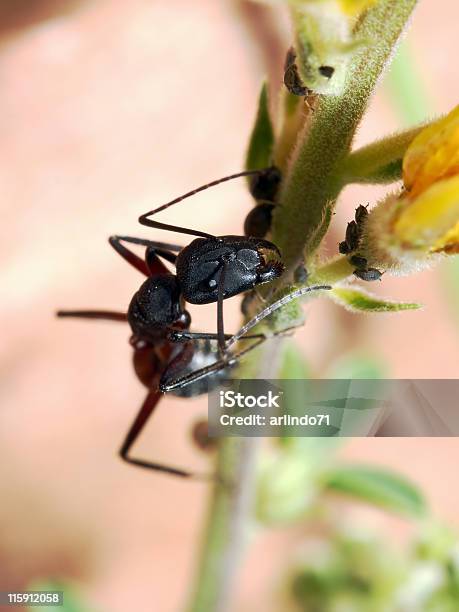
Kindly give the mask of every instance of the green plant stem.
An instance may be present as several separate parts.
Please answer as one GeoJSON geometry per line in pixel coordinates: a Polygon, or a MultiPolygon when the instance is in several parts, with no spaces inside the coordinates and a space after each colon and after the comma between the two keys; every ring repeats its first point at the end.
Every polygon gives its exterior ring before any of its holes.
{"type": "Polygon", "coordinates": [[[312,124],[300,137],[279,200],[283,204],[276,212],[273,221],[273,241],[280,249],[287,268],[292,269],[300,262],[327,214],[327,208],[333,205],[342,185],[335,179],[337,167],[348,153],[356,130],[368,105],[371,94],[399,39],[418,0],[381,0],[367,11],[356,27],[355,34],[357,38],[376,42],[355,54],[343,92],[338,95],[323,96],[319,102],[312,124]]]}
{"type": "Polygon", "coordinates": [[[374,142],[351,153],[343,160],[343,164],[339,167],[338,171],[343,183],[389,183],[399,180],[402,175],[402,165],[405,152],[414,139],[425,126],[423,125],[404,131],[374,142]]]}
{"type": "MultiPolygon", "coordinates": [[[[219,443],[216,473],[217,477],[212,495],[204,538],[204,544],[198,571],[196,585],[188,612],[223,612],[228,609],[232,594],[234,580],[247,539],[247,529],[252,513],[255,489],[256,452],[261,438],[255,437],[229,437],[220,439],[219,443]]],[[[274,344],[274,355],[268,353],[266,345],[251,353],[248,362],[254,364],[253,355],[257,354],[258,358],[264,366],[258,370],[259,377],[268,379],[274,378],[280,367],[281,345],[282,339],[273,339],[270,347],[272,352],[274,344]]]]}
{"type": "MultiPolygon", "coordinates": [[[[416,0],[381,0],[367,11],[356,27],[356,36],[375,42],[356,56],[351,66],[344,91],[339,96],[324,96],[320,102],[311,125],[301,135],[287,175],[280,199],[282,203],[274,217],[273,240],[280,248],[287,268],[292,271],[296,263],[301,261],[305,247],[324,233],[330,218],[330,211],[341,187],[335,179],[337,166],[349,152],[353,137],[376,83],[416,4],[416,0]]],[[[215,486],[205,535],[203,552],[195,590],[189,610],[193,612],[222,612],[227,609],[234,576],[243,546],[243,537],[250,513],[253,493],[256,438],[230,438],[221,440],[218,458],[218,480],[215,486]]],[[[272,355],[276,353],[271,344],[269,356],[266,348],[258,352],[260,360],[258,375],[265,378],[274,378],[278,370],[272,355]]],[[[346,263],[340,260],[334,273],[347,274],[346,263]]]]}
{"type": "Polygon", "coordinates": [[[221,612],[228,608],[234,579],[245,542],[245,530],[252,505],[252,499],[254,492],[255,459],[258,438],[248,438],[231,437],[221,439],[219,447],[217,470],[219,480],[215,485],[209,510],[207,531],[205,537],[205,544],[199,569],[199,577],[189,610],[191,612],[221,612]]]}
{"type": "Polygon", "coordinates": [[[353,271],[355,270],[355,266],[351,265],[347,257],[343,256],[340,256],[335,259],[316,269],[313,275],[308,280],[310,284],[334,284],[343,280],[352,275],[353,271]]]}

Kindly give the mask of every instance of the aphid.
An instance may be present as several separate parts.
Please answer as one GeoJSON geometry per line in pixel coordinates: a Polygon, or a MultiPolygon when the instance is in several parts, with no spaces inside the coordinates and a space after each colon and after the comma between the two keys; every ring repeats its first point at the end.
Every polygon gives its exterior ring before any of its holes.
{"type": "Polygon", "coordinates": [[[306,96],[312,93],[312,92],[309,88],[305,86],[301,79],[296,61],[297,54],[294,48],[290,47],[287,53],[284,66],[284,75],[283,80],[286,87],[291,94],[299,96],[306,96]]]}
{"type": "Polygon", "coordinates": [[[353,273],[355,276],[364,281],[370,282],[372,281],[381,280],[382,274],[384,273],[374,268],[370,268],[360,269],[356,269],[353,273]]]}
{"type": "Polygon", "coordinates": [[[346,231],[345,240],[339,244],[339,252],[342,254],[348,254],[356,250],[359,246],[363,230],[363,226],[368,215],[367,206],[359,205],[355,212],[355,221],[349,222],[346,231]]]}
{"type": "Polygon", "coordinates": [[[366,281],[370,281],[381,280],[382,275],[383,273],[376,269],[368,266],[368,262],[366,258],[362,256],[358,255],[354,255],[350,257],[349,262],[356,267],[353,274],[362,280],[366,281]]]}
{"type": "Polygon", "coordinates": [[[345,240],[339,244],[339,252],[342,254],[347,254],[357,249],[359,245],[360,237],[359,227],[355,221],[350,221],[347,226],[345,240]]]}
{"type": "Polygon", "coordinates": [[[357,224],[358,224],[360,228],[368,216],[368,204],[367,206],[359,205],[356,210],[355,213],[355,220],[357,224]]]}

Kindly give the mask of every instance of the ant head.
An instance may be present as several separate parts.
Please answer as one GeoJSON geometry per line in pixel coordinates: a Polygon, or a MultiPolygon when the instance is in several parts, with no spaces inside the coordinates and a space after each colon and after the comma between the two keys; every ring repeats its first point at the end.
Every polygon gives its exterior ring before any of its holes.
{"type": "Polygon", "coordinates": [[[148,277],[132,298],[128,311],[128,320],[135,337],[154,339],[163,334],[165,329],[175,325],[186,329],[190,323],[190,316],[184,308],[179,284],[176,277],[171,274],[148,277]]]}
{"type": "Polygon", "coordinates": [[[282,273],[284,269],[279,251],[273,243],[259,238],[236,236],[231,235],[207,239],[199,238],[195,240],[179,253],[176,264],[177,276],[181,285],[183,295],[186,301],[195,304],[213,303],[217,301],[221,281],[224,299],[240,294],[251,289],[255,286],[278,278],[282,273]]]}

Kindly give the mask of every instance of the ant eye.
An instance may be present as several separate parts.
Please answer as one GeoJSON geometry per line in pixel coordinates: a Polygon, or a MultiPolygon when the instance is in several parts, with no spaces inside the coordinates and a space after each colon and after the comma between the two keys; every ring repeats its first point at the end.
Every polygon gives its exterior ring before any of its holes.
{"type": "Polygon", "coordinates": [[[208,282],[209,287],[212,288],[216,286],[217,285],[217,281],[214,279],[210,279],[208,282]]]}
{"type": "Polygon", "coordinates": [[[319,69],[319,73],[323,76],[329,79],[332,77],[335,71],[335,69],[333,67],[329,66],[320,66],[319,69]]]}

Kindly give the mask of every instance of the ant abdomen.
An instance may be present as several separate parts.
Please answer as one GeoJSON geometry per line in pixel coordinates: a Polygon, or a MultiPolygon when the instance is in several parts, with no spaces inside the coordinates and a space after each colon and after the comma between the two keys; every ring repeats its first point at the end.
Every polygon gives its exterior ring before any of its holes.
{"type": "Polygon", "coordinates": [[[273,165],[272,167],[262,170],[251,178],[250,185],[250,193],[256,200],[274,202],[278,192],[281,183],[282,177],[281,171],[273,165]]]}
{"type": "Polygon", "coordinates": [[[133,363],[135,372],[137,377],[144,386],[151,389],[158,386],[160,377],[163,367],[162,363],[156,352],[155,347],[150,344],[143,343],[143,345],[135,348],[133,355],[133,363]]]}
{"type": "Polygon", "coordinates": [[[247,236],[261,238],[265,237],[271,229],[272,219],[272,215],[275,205],[267,202],[259,204],[251,209],[246,218],[244,224],[244,234],[247,236]]]}
{"type": "MultiPolygon", "coordinates": [[[[216,345],[208,340],[194,342],[194,349],[192,357],[185,366],[181,362],[180,376],[185,376],[214,364],[218,357],[218,351],[216,345]]],[[[179,397],[195,397],[211,391],[221,385],[224,380],[228,378],[229,374],[228,368],[224,368],[205,378],[197,380],[185,386],[171,390],[170,393],[179,397]]]]}

